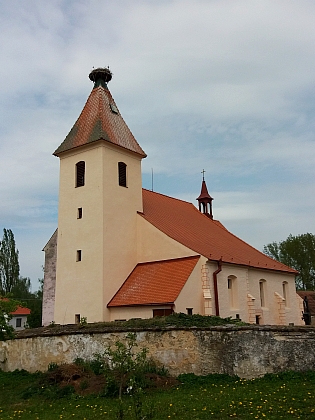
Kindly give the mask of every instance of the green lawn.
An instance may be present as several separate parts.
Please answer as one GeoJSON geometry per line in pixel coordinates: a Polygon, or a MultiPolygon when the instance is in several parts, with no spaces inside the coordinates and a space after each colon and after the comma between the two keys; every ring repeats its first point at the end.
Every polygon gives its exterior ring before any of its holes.
{"type": "Polygon", "coordinates": [[[167,390],[150,391],[136,399],[129,396],[124,396],[121,405],[117,399],[98,396],[80,397],[74,394],[63,395],[56,393],[56,388],[47,386],[39,387],[38,382],[42,374],[29,374],[25,372],[18,372],[6,373],[0,371],[0,419],[87,419],[188,419],[289,419],[293,418],[310,419],[315,419],[315,372],[297,373],[289,372],[277,375],[267,375],[263,378],[252,380],[246,380],[224,375],[211,375],[204,377],[197,377],[193,375],[183,375],[179,377],[179,385],[167,390]]]}

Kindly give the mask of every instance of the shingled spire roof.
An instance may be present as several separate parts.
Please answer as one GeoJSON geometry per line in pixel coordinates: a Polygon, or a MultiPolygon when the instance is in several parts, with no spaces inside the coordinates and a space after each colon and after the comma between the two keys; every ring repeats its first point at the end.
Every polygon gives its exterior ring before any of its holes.
{"type": "Polygon", "coordinates": [[[111,80],[112,74],[108,68],[99,68],[94,70],[90,73],[89,77],[95,84],[79,117],[69,133],[61,145],[55,150],[54,155],[58,156],[63,152],[100,140],[106,141],[131,151],[143,157],[147,156],[138,143],[120,114],[115,102],[107,86],[107,82],[111,80]]]}

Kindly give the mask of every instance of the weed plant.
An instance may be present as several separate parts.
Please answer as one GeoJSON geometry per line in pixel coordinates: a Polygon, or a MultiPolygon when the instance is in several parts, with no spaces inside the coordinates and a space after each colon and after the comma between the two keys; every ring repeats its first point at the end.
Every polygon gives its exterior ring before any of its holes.
{"type": "Polygon", "coordinates": [[[135,398],[128,395],[123,396],[121,402],[116,398],[112,398],[101,396],[80,397],[72,393],[67,395],[57,396],[53,392],[49,395],[49,391],[34,393],[25,400],[25,391],[31,387],[35,388],[43,374],[31,374],[24,371],[18,371],[6,373],[0,371],[0,420],[15,419],[33,420],[102,419],[114,420],[119,419],[129,420],[148,419],[166,420],[171,419],[187,420],[210,419],[266,419],[271,420],[286,419],[315,419],[315,372],[287,372],[276,374],[268,374],[261,378],[250,380],[242,379],[225,375],[210,375],[202,377],[189,374],[179,376],[179,384],[171,389],[144,393],[135,398]]]}

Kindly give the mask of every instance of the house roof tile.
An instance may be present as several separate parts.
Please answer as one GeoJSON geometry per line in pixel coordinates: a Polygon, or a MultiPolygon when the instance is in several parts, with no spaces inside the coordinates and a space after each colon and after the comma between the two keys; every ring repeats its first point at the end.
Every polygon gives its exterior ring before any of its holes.
{"type": "Polygon", "coordinates": [[[24,307],[20,307],[20,306],[13,312],[11,312],[11,315],[15,316],[22,315],[30,315],[31,311],[30,309],[24,307]]]}
{"type": "Polygon", "coordinates": [[[131,151],[143,157],[147,156],[138,143],[120,114],[116,104],[105,82],[101,83],[96,83],[79,117],[69,133],[61,145],[55,150],[54,155],[58,156],[63,152],[94,142],[100,140],[106,141],[131,151]]]}
{"type": "Polygon", "coordinates": [[[226,263],[242,265],[263,269],[276,270],[296,274],[295,270],[279,262],[274,260],[251,246],[228,231],[219,221],[213,220],[200,212],[193,204],[144,189],[143,192],[143,212],[141,216],[168,236],[181,243],[193,251],[206,257],[210,260],[217,261],[221,259],[226,263]]]}
{"type": "Polygon", "coordinates": [[[193,256],[169,260],[157,261],[138,264],[109,303],[107,306],[110,307],[144,305],[173,304],[193,270],[201,256],[193,256]]]}

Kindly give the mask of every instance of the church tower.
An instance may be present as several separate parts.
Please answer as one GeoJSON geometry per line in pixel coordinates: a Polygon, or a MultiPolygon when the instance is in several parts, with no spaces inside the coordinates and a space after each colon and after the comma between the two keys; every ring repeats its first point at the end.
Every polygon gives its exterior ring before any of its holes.
{"type": "Polygon", "coordinates": [[[121,116],[118,108],[106,84],[112,79],[112,74],[108,68],[97,68],[88,75],[94,86],[78,119],[63,142],[54,153],[60,160],[60,176],[55,304],[54,321],[63,324],[78,322],[80,318],[86,317],[89,322],[108,321],[109,317],[106,305],[137,263],[136,244],[137,213],[142,211],[141,161],[146,155],[139,145],[121,116]]]}

